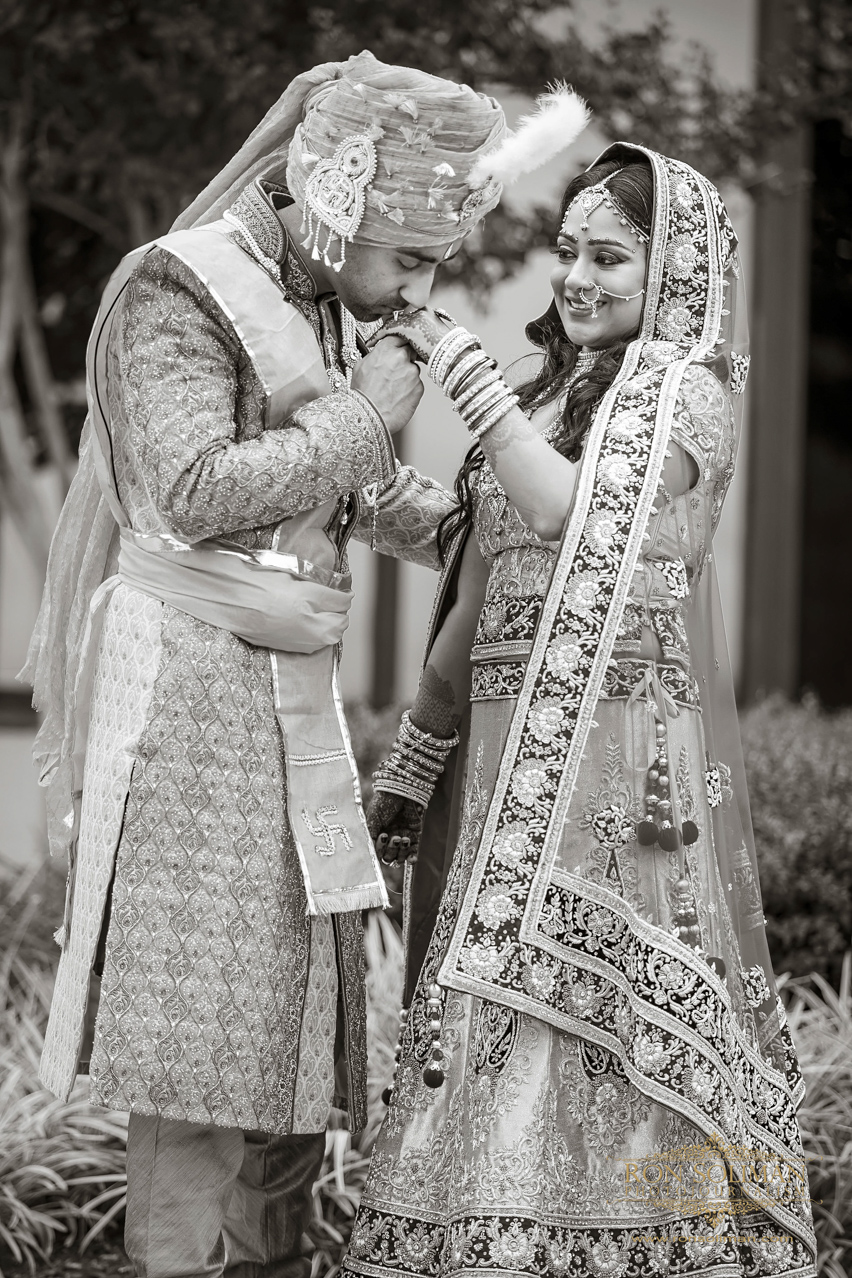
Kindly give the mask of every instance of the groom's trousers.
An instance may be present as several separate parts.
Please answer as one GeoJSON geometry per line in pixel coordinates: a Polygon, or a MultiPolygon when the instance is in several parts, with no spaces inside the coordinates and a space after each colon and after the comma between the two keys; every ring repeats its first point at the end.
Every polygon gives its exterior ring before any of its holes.
{"type": "Polygon", "coordinates": [[[303,1251],[302,1236],[310,1220],[313,1184],[319,1172],[325,1147],[325,1135],[274,1136],[263,1133],[131,1114],[128,1129],[125,1246],[140,1278],[309,1278],[310,1261],[303,1251]]]}

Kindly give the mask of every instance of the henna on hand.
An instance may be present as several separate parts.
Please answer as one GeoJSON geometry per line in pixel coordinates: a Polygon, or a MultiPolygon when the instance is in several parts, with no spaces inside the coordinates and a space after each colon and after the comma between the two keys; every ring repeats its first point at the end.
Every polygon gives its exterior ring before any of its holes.
{"type": "Polygon", "coordinates": [[[366,814],[367,826],[381,860],[387,864],[405,860],[417,855],[425,812],[424,808],[413,800],[377,789],[368,806],[366,814]]]}
{"type": "Polygon", "coordinates": [[[480,437],[480,447],[488,460],[493,461],[496,456],[511,444],[538,438],[540,434],[520,410],[511,409],[506,416],[500,419],[480,437]]]}
{"type": "Polygon", "coordinates": [[[421,360],[427,363],[437,343],[456,325],[428,308],[422,308],[414,311],[407,311],[387,321],[370,340],[372,344],[384,337],[393,335],[403,338],[421,360]]]}
{"type": "Polygon", "coordinates": [[[457,706],[455,692],[451,682],[441,678],[433,665],[427,664],[421,678],[416,698],[410,712],[411,721],[415,727],[439,737],[451,737],[463,716],[457,706]]]}

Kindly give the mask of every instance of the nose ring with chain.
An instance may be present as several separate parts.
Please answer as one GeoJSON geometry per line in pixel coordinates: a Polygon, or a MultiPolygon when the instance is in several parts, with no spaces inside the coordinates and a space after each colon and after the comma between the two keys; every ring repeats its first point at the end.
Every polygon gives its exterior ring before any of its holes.
{"type": "Polygon", "coordinates": [[[589,305],[592,311],[592,319],[596,318],[598,311],[598,303],[603,296],[623,301],[633,300],[645,293],[644,287],[632,295],[618,295],[610,292],[595,282],[579,287],[578,292],[584,304],[589,305]],[[595,294],[593,298],[586,297],[585,290],[595,288],[595,294]]]}

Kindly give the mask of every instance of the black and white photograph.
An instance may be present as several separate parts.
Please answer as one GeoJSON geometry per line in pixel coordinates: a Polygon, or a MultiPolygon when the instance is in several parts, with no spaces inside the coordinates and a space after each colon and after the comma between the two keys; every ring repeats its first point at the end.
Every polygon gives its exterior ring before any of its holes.
{"type": "Polygon", "coordinates": [[[852,1263],[852,0],[0,0],[0,1278],[847,1278],[852,1263]]]}

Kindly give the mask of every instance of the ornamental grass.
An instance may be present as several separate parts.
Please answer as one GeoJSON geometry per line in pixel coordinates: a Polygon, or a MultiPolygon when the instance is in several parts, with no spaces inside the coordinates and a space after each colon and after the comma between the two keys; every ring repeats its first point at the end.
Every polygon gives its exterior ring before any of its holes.
{"type": "Polygon", "coordinates": [[[852,709],[830,712],[823,710],[813,696],[793,704],[777,694],[756,704],[740,718],[769,948],[776,972],[790,972],[796,977],[820,973],[835,990],[839,987],[841,965],[852,940],[852,709]]]}
{"type": "Polygon", "coordinates": [[[371,912],[364,934],[367,965],[368,1121],[364,1130],[351,1139],[348,1132],[340,1128],[328,1130],[326,1141],[326,1155],[320,1178],[314,1188],[314,1217],[309,1233],[313,1245],[312,1278],[334,1278],[340,1268],[369,1166],[370,1152],[386,1111],[380,1095],[392,1078],[399,1023],[403,970],[403,951],[399,931],[387,916],[379,912],[371,912]]]}
{"type": "Polygon", "coordinates": [[[819,1249],[820,1273],[830,1278],[846,1278],[852,1271],[852,952],[847,951],[843,959],[839,989],[835,991],[821,975],[792,980],[783,976],[779,982],[787,1007],[790,1026],[806,1085],[806,1098],[799,1112],[803,1141],[809,1164],[809,1182],[819,1249]]]}
{"type": "Polygon", "coordinates": [[[47,962],[37,962],[32,943],[40,928],[40,893],[26,894],[34,879],[30,876],[7,889],[0,911],[0,1233],[0,1253],[35,1273],[40,1261],[46,1261],[58,1245],[77,1245],[83,1252],[120,1214],[124,1208],[126,1116],[90,1107],[85,1097],[85,1084],[79,1085],[67,1104],[59,1101],[38,1085],[37,1072],[53,981],[47,962]]]}
{"type": "MultiPolygon", "coordinates": [[[[124,1216],[126,1115],[88,1105],[86,1080],[80,1079],[68,1103],[60,1102],[38,1084],[37,1073],[52,989],[56,948],[50,930],[61,913],[61,876],[51,864],[34,874],[0,884],[0,1278],[7,1278],[10,1263],[38,1274],[40,1265],[64,1247],[76,1263],[110,1230],[112,1239],[124,1216]]],[[[332,1126],[327,1134],[326,1158],[314,1191],[314,1212],[309,1234],[313,1248],[313,1278],[333,1278],[339,1269],[368,1169],[370,1151],[385,1111],[380,1094],[392,1077],[402,982],[402,945],[398,930],[386,915],[371,913],[365,932],[368,1002],[368,1125],[353,1141],[342,1125],[332,1126]]]]}

